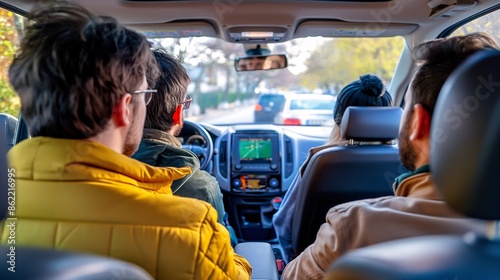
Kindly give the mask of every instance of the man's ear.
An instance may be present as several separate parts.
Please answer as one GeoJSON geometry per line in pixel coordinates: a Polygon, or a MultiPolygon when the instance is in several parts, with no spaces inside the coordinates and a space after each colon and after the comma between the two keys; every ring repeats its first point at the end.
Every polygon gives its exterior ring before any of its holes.
{"type": "Polygon", "coordinates": [[[411,127],[410,139],[413,140],[429,138],[430,132],[430,125],[431,121],[429,113],[425,110],[421,104],[415,104],[413,110],[413,117],[411,121],[412,122],[411,127]]]}
{"type": "Polygon", "coordinates": [[[175,112],[174,112],[172,117],[175,125],[182,125],[183,118],[183,105],[181,104],[179,104],[176,108],[175,112]]]}
{"type": "Polygon", "coordinates": [[[129,119],[131,111],[130,105],[132,101],[132,96],[129,94],[124,94],[119,100],[117,104],[114,106],[112,114],[112,119],[114,123],[117,127],[128,126],[130,123],[130,119],[129,119]]]}

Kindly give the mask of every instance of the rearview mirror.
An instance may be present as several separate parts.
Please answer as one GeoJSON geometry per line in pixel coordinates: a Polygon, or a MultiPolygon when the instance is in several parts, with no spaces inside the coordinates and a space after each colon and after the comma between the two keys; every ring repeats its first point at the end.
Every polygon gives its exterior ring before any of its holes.
{"type": "Polygon", "coordinates": [[[278,55],[261,55],[242,57],[235,59],[235,70],[239,72],[243,71],[269,70],[287,68],[288,64],[286,55],[280,54],[278,55]]]}

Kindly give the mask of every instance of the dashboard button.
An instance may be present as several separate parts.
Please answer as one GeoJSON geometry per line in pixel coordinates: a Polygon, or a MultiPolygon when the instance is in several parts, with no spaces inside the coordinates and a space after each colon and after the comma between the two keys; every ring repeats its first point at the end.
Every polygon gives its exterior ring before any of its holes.
{"type": "Polygon", "coordinates": [[[234,187],[239,188],[242,186],[242,183],[240,179],[234,179],[232,183],[234,187]]]}
{"type": "Polygon", "coordinates": [[[271,200],[271,204],[273,208],[273,209],[277,211],[279,209],[282,202],[282,198],[280,197],[276,197],[271,200]]]}
{"type": "Polygon", "coordinates": [[[279,180],[275,178],[271,178],[269,182],[270,187],[275,188],[279,186],[279,180]]]}

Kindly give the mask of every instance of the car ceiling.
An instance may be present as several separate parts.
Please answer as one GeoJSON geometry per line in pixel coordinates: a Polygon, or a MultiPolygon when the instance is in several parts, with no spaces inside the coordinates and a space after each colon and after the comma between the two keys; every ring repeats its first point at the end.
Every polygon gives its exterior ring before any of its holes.
{"type": "MultiPolygon", "coordinates": [[[[216,37],[228,41],[246,42],[231,35],[243,31],[272,31],[284,33],[282,37],[269,39],[276,41],[284,41],[296,38],[311,36],[340,37],[383,37],[399,35],[404,36],[409,34],[424,39],[430,36],[436,36],[447,27],[467,17],[499,4],[499,0],[431,0],[353,1],[293,1],[277,0],[271,1],[237,0],[221,0],[199,1],[191,0],[175,1],[85,0],[75,0],[69,2],[75,2],[98,14],[113,16],[123,23],[133,28],[147,32],[153,37],[177,37],[200,36],[216,37]],[[446,8],[432,15],[433,11],[432,6],[442,3],[457,1],[458,5],[440,6],[446,8]],[[426,35],[417,36],[419,32],[426,35]]],[[[20,10],[28,12],[39,1],[19,0],[5,0],[0,3],[9,4],[20,10]]],[[[248,43],[271,42],[266,38],[252,38],[248,43]]]]}

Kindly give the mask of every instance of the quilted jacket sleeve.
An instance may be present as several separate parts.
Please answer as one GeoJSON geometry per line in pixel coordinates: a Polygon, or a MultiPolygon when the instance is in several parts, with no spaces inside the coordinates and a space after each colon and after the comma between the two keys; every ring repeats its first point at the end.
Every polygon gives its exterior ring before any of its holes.
{"type": "Polygon", "coordinates": [[[195,279],[250,279],[252,269],[247,260],[235,253],[230,243],[230,238],[229,233],[226,228],[217,222],[217,214],[214,208],[210,207],[207,216],[202,222],[200,233],[201,238],[200,243],[200,248],[196,263],[195,279]]]}
{"type": "Polygon", "coordinates": [[[286,266],[282,276],[282,280],[296,279],[313,280],[323,279],[324,273],[330,264],[342,254],[346,252],[351,246],[351,236],[353,227],[350,227],[353,219],[343,211],[340,211],[336,208],[331,208],[328,213],[325,222],[319,229],[315,242],[308,247],[296,258],[286,266]]]}

